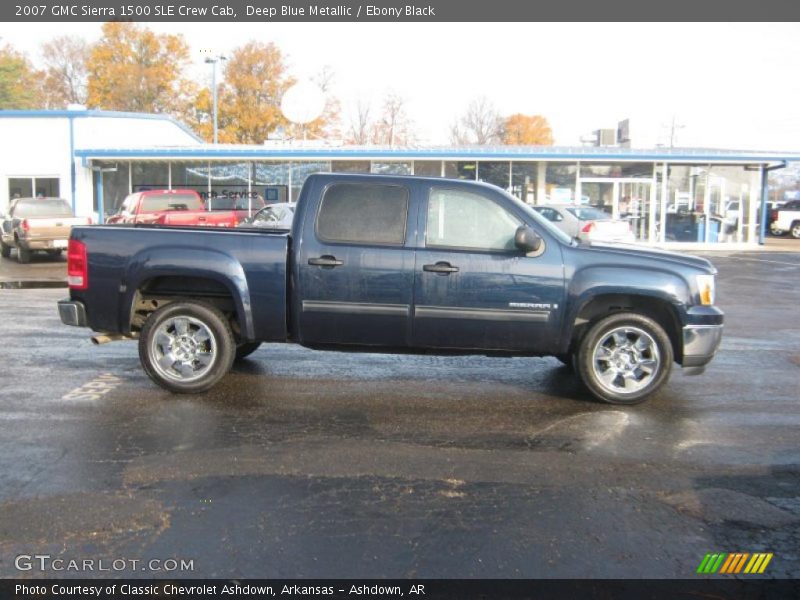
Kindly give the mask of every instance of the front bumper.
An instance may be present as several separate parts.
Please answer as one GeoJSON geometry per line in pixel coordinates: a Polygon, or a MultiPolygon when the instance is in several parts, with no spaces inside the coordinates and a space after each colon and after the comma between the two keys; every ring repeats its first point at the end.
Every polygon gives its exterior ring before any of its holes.
{"type": "Polygon", "coordinates": [[[683,354],[682,365],[688,374],[698,374],[703,372],[704,368],[715,356],[722,339],[724,315],[720,309],[712,306],[699,306],[690,308],[687,315],[687,323],[682,330],[683,354]]]}
{"type": "Polygon", "coordinates": [[[62,323],[73,326],[84,327],[88,326],[85,307],[81,302],[68,299],[58,300],[58,310],[62,323]]]}

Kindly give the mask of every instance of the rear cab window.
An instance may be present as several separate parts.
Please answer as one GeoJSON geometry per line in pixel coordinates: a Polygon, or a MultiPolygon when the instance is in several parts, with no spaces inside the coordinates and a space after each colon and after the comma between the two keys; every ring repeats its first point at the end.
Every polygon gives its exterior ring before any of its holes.
{"type": "Polygon", "coordinates": [[[324,242],[375,245],[402,246],[405,242],[409,203],[409,190],[401,185],[365,183],[337,183],[329,186],[325,191],[317,214],[316,231],[317,238],[324,242]]]}
{"type": "Polygon", "coordinates": [[[26,217],[30,218],[43,217],[72,217],[72,210],[69,204],[63,199],[26,199],[17,201],[13,209],[15,217],[26,217]]]}

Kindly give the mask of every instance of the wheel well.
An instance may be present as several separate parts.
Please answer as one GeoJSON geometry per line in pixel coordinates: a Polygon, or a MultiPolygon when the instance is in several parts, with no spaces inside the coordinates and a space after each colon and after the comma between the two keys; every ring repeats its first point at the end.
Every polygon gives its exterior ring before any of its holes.
{"type": "Polygon", "coordinates": [[[239,321],[239,317],[234,297],[230,289],[220,282],[209,278],[182,276],[159,276],[145,281],[135,293],[131,309],[131,331],[139,331],[150,314],[156,310],[170,303],[177,301],[200,300],[217,308],[224,314],[229,321],[234,334],[238,339],[241,330],[239,321]]]}
{"type": "Polygon", "coordinates": [[[674,358],[679,363],[682,359],[681,324],[677,314],[673,306],[667,301],[656,297],[627,294],[610,294],[595,297],[582,306],[574,321],[570,343],[569,352],[574,352],[578,346],[583,336],[594,323],[611,314],[619,312],[631,312],[644,315],[652,319],[664,328],[672,344],[674,358]]]}

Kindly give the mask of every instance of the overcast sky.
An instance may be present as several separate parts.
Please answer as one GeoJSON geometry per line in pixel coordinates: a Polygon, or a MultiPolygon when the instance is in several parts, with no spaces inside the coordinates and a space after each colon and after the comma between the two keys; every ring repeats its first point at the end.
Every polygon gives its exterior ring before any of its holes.
{"type": "MultiPolygon", "coordinates": [[[[334,91],[342,102],[345,124],[359,97],[371,101],[375,113],[386,90],[395,90],[407,99],[409,112],[424,143],[447,144],[449,126],[474,96],[488,96],[502,113],[542,114],[551,122],[557,145],[579,145],[580,137],[598,128],[615,127],[619,120],[630,117],[633,145],[640,148],[668,142],[671,119],[677,120],[676,146],[800,151],[800,24],[708,24],[580,23],[454,24],[382,23],[231,23],[207,24],[153,23],[148,26],[159,32],[181,32],[191,46],[197,77],[209,77],[209,66],[202,63],[201,49],[228,52],[248,39],[275,42],[287,56],[291,72],[298,77],[310,76],[329,64],[335,74],[334,91]]],[[[100,24],[26,23],[0,29],[1,42],[8,42],[38,61],[39,44],[59,34],[76,34],[93,41],[100,35],[100,24]]]]}

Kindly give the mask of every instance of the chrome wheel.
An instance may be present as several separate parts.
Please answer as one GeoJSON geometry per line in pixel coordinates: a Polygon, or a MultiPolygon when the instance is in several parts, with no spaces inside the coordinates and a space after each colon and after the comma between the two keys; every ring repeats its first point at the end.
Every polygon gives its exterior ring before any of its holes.
{"type": "Polygon", "coordinates": [[[150,353],[153,358],[152,367],[164,378],[185,383],[197,380],[204,376],[213,368],[218,349],[217,342],[209,326],[200,320],[189,316],[176,316],[167,319],[160,323],[151,338],[150,353]]]}
{"type": "Polygon", "coordinates": [[[592,369],[598,384],[610,392],[623,395],[636,393],[649,385],[658,374],[660,363],[660,356],[658,345],[653,337],[641,328],[630,326],[622,326],[608,332],[599,339],[592,351],[592,369]]]}

